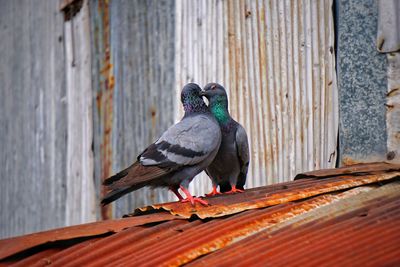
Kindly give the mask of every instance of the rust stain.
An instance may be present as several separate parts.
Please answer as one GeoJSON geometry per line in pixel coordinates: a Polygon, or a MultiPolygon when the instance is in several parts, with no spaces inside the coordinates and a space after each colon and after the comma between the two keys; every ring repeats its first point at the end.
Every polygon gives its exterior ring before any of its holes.
{"type": "MultiPolygon", "coordinates": [[[[326,223],[315,222],[306,226],[298,228],[294,227],[279,232],[264,236],[264,240],[258,239],[257,242],[248,242],[248,247],[252,248],[251,253],[243,247],[239,248],[243,261],[240,262],[239,266],[251,266],[258,265],[263,266],[267,264],[271,266],[289,266],[295,262],[297,266],[352,266],[356,261],[358,266],[361,263],[370,263],[370,260],[378,258],[377,264],[369,266],[382,266],[384,262],[390,262],[382,259],[386,253],[389,246],[394,250],[399,250],[399,227],[393,224],[393,222],[382,214],[373,218],[366,216],[358,216],[354,214],[340,221],[334,219],[326,223]]],[[[230,251],[230,258],[221,253],[219,260],[224,262],[224,266],[228,266],[235,263],[232,251],[230,251]]],[[[206,264],[206,266],[213,266],[211,260],[203,259],[202,264],[206,264]]],[[[393,221],[399,222],[398,214],[393,221]]],[[[194,264],[192,266],[198,266],[201,264],[194,264]]],[[[219,259],[213,258],[214,262],[219,259]]],[[[394,256],[390,256],[392,261],[394,256]]],[[[399,263],[399,258],[395,261],[399,263]]]]}
{"type": "Polygon", "coordinates": [[[187,221],[170,221],[165,223],[156,225],[148,228],[144,227],[132,227],[97,242],[91,246],[80,250],[67,251],[67,253],[62,257],[53,257],[52,262],[57,266],[110,266],[126,266],[128,262],[131,264],[135,262],[134,258],[127,262],[119,263],[120,260],[127,254],[131,256],[141,249],[136,245],[140,245],[144,248],[149,246],[160,238],[167,238],[174,235],[178,229],[184,229],[190,224],[192,227],[201,222],[196,222],[192,224],[185,222],[187,221]],[[132,247],[134,250],[136,246],[136,250],[132,251],[132,247]]]}
{"type": "Polygon", "coordinates": [[[156,129],[157,117],[157,110],[155,106],[151,106],[150,110],[151,116],[151,121],[152,129],[154,130],[156,129]]]}
{"type": "Polygon", "coordinates": [[[391,97],[397,95],[399,92],[400,94],[400,88],[394,88],[389,91],[391,92],[388,92],[386,96],[389,97],[391,97]]]}
{"type": "Polygon", "coordinates": [[[393,109],[394,107],[394,105],[386,104],[384,105],[389,109],[393,109]]]}
{"type": "MultiPolygon", "coordinates": [[[[97,93],[96,100],[96,105],[98,113],[100,117],[100,123],[102,131],[101,135],[102,137],[100,146],[101,164],[101,179],[102,181],[109,177],[112,173],[112,140],[111,142],[112,135],[113,113],[113,96],[115,81],[113,73],[113,66],[111,62],[112,58],[111,52],[110,37],[109,10],[109,4],[107,0],[98,0],[98,12],[101,22],[102,34],[97,40],[103,44],[98,47],[103,47],[103,50],[99,52],[103,55],[100,61],[100,81],[99,83],[100,87],[97,93]]],[[[111,218],[111,205],[101,207],[101,213],[102,219],[107,219],[111,218]]],[[[102,187],[101,192],[101,196],[106,195],[106,189],[102,187]]]]}
{"type": "Polygon", "coordinates": [[[160,213],[158,214],[153,214],[144,216],[140,216],[115,220],[106,220],[98,222],[75,226],[73,226],[35,233],[17,237],[0,240],[0,260],[21,251],[40,245],[51,242],[62,240],[67,240],[79,237],[85,237],[94,236],[110,232],[118,232],[124,229],[132,226],[170,220],[179,219],[181,218],[167,213],[160,213]]]}
{"type": "Polygon", "coordinates": [[[209,198],[210,207],[183,205],[176,203],[159,204],[159,207],[181,208],[189,214],[203,214],[215,212],[227,212],[223,208],[232,209],[237,213],[226,217],[215,214],[217,218],[189,220],[171,215],[167,212],[159,212],[118,220],[112,220],[63,228],[0,241],[0,265],[13,264],[35,266],[50,264],[57,266],[179,266],[185,264],[196,266],[254,266],[258,265],[285,266],[291,265],[306,266],[349,266],[355,262],[377,266],[387,265],[400,262],[400,190],[400,181],[394,178],[400,175],[397,165],[379,163],[361,165],[333,170],[321,170],[316,175],[321,177],[304,179],[252,189],[240,194],[209,198]],[[37,252],[24,255],[22,252],[34,247],[37,252]],[[388,172],[375,173],[383,168],[388,172]],[[90,239],[78,239],[83,237],[90,237],[90,239]],[[327,178],[323,175],[334,175],[327,178]]]}
{"type": "MultiPolygon", "coordinates": [[[[306,220],[299,224],[295,221],[288,224],[280,224],[284,227],[272,227],[238,242],[225,249],[191,262],[188,266],[229,266],[233,265],[247,266],[264,265],[279,266],[289,266],[294,264],[298,266],[318,266],[323,265],[344,266],[342,261],[337,259],[333,247],[340,247],[341,251],[337,254],[345,255],[345,258],[356,254],[351,248],[362,248],[363,256],[372,251],[371,241],[381,240],[386,236],[390,244],[398,249],[399,245],[394,244],[398,238],[393,234],[385,236],[382,226],[390,227],[391,223],[396,220],[387,213],[399,208],[399,193],[397,184],[388,198],[382,198],[384,191],[375,195],[375,191],[371,191],[371,197],[363,202],[364,196],[349,199],[348,207],[343,207],[342,212],[337,213],[334,204],[326,205],[324,212],[315,210],[314,214],[320,214],[313,219],[309,214],[305,214],[306,220]],[[362,245],[355,245],[356,239],[353,235],[356,229],[358,241],[364,241],[362,245]],[[381,224],[373,233],[367,229],[374,229],[377,222],[381,224]],[[326,257],[318,263],[311,260],[326,257]],[[385,217],[390,219],[385,222],[380,221],[385,217]]],[[[386,261],[378,256],[380,265],[386,261]]],[[[399,232],[398,222],[393,231],[399,232]]],[[[359,262],[354,260],[349,263],[359,262]]]]}
{"type": "Polygon", "coordinates": [[[281,224],[286,222],[291,219],[321,207],[328,205],[337,200],[355,195],[364,191],[360,190],[356,192],[324,195],[300,202],[294,203],[288,203],[265,209],[247,211],[230,218],[218,219],[188,230],[185,235],[176,238],[171,245],[177,247],[173,251],[169,250],[169,243],[160,244],[156,247],[150,248],[153,252],[144,256],[138,261],[134,263],[140,265],[144,263],[148,266],[157,266],[161,265],[168,266],[179,266],[187,263],[202,256],[224,248],[240,241],[247,237],[252,238],[254,234],[258,233],[267,229],[275,229],[281,224]]]}
{"type": "Polygon", "coordinates": [[[278,209],[272,212],[263,212],[262,216],[257,216],[254,214],[248,217],[254,217],[248,221],[243,218],[240,221],[244,222],[244,225],[240,227],[225,228],[225,231],[219,235],[215,236],[215,239],[209,239],[207,243],[203,243],[197,247],[193,247],[190,251],[185,251],[185,253],[179,254],[175,257],[170,257],[170,259],[164,262],[158,261],[154,263],[160,264],[162,263],[171,266],[179,266],[187,263],[201,256],[220,249],[237,242],[245,238],[253,235],[265,229],[273,227],[278,224],[282,223],[292,218],[308,212],[319,207],[330,204],[333,201],[339,197],[332,195],[324,195],[314,199],[291,205],[285,205],[278,209]]]}
{"type": "Polygon", "coordinates": [[[362,173],[388,172],[395,171],[400,171],[400,164],[393,164],[385,162],[375,162],[377,163],[357,164],[334,169],[326,169],[313,171],[297,174],[294,179],[295,180],[303,178],[309,178],[313,177],[320,178],[336,176],[341,175],[354,175],[362,173]]]}
{"type": "Polygon", "coordinates": [[[341,162],[343,166],[348,166],[350,165],[361,164],[365,162],[361,162],[353,159],[354,158],[348,157],[343,157],[342,161],[341,162]]]}
{"type": "Polygon", "coordinates": [[[181,216],[185,218],[198,217],[202,219],[220,217],[237,213],[247,210],[267,207],[290,202],[322,194],[351,188],[363,185],[370,184],[391,179],[400,176],[400,171],[387,173],[366,175],[360,177],[350,176],[339,176],[316,181],[314,184],[306,189],[299,187],[285,189],[275,192],[269,192],[268,187],[261,187],[259,191],[255,192],[250,190],[237,196],[222,196],[206,198],[210,206],[205,207],[197,204],[194,208],[188,203],[183,204],[179,202],[174,202],[161,204],[157,204],[137,209],[134,214],[141,214],[157,210],[164,211],[168,211],[172,214],[181,216]],[[239,198],[241,201],[237,202],[239,198]]]}

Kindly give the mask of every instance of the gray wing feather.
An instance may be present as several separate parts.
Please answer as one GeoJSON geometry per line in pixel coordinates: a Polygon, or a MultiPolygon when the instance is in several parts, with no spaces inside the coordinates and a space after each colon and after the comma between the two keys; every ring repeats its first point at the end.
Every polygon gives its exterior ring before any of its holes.
{"type": "Polygon", "coordinates": [[[248,138],[245,130],[240,124],[237,129],[235,138],[240,166],[240,172],[237,183],[237,187],[242,189],[246,181],[246,179],[249,163],[249,149],[248,138]]]}
{"type": "Polygon", "coordinates": [[[144,153],[140,158],[141,163],[144,165],[158,165],[166,162],[179,165],[195,165],[207,158],[214,150],[218,148],[221,141],[221,135],[219,126],[213,119],[206,115],[197,115],[183,120],[169,128],[155,143],[156,150],[162,155],[156,159],[144,153]]]}
{"type": "Polygon", "coordinates": [[[244,164],[249,162],[249,149],[248,138],[245,129],[240,125],[239,125],[236,132],[236,143],[238,151],[238,154],[241,162],[245,163],[244,164]]]}

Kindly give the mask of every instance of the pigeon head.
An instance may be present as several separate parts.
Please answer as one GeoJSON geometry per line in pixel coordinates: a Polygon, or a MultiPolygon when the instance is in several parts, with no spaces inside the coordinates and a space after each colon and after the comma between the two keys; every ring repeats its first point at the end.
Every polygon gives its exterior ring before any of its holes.
{"type": "Polygon", "coordinates": [[[202,91],[201,95],[206,97],[209,101],[214,100],[212,99],[216,100],[221,99],[219,100],[226,99],[227,99],[227,94],[225,88],[221,85],[217,83],[209,83],[204,87],[204,91],[202,91]]]}
{"type": "Polygon", "coordinates": [[[206,105],[203,100],[202,96],[199,94],[202,92],[200,87],[197,84],[193,83],[188,83],[190,84],[186,84],[182,90],[181,95],[181,101],[183,105],[185,113],[187,114],[192,113],[203,112],[207,112],[208,110],[207,106],[206,105]]]}
{"type": "Polygon", "coordinates": [[[224,124],[228,122],[230,118],[230,116],[228,110],[228,100],[226,91],[223,86],[217,83],[210,83],[205,86],[203,92],[202,90],[201,95],[206,97],[207,98],[209,102],[209,106],[211,111],[218,121],[220,123],[224,124]]]}

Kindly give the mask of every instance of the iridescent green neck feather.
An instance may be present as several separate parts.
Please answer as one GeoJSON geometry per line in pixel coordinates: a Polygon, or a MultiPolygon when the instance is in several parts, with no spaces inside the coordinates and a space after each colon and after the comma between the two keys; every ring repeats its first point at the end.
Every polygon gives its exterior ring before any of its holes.
{"type": "Polygon", "coordinates": [[[226,98],[220,96],[216,96],[211,99],[210,104],[210,109],[212,113],[217,120],[220,124],[224,124],[228,123],[230,118],[228,110],[228,102],[226,98]]]}

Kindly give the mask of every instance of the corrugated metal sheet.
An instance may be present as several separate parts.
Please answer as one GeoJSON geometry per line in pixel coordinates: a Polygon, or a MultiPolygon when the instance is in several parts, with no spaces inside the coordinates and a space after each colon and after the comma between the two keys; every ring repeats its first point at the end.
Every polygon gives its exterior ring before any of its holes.
{"type": "MultiPolygon", "coordinates": [[[[387,160],[390,160],[392,162],[400,163],[400,96],[400,52],[393,53],[387,53],[388,65],[387,73],[388,81],[388,92],[386,96],[386,106],[387,108],[386,113],[387,135],[387,160]]],[[[400,26],[398,26],[399,30],[400,32],[400,26]]]]}
{"type": "Polygon", "coordinates": [[[1,179],[0,196],[0,237],[5,237],[57,227],[64,226],[66,219],[66,194],[67,142],[70,134],[67,122],[68,107],[65,76],[65,58],[63,38],[63,14],[59,12],[59,1],[2,1],[0,11],[0,148],[0,175],[1,179]]]}
{"type": "MultiPolygon", "coordinates": [[[[252,187],[283,181],[299,172],[335,166],[338,119],[338,108],[334,52],[334,37],[332,7],[332,1],[208,1],[176,1],[176,91],[178,96],[183,85],[188,82],[195,82],[203,86],[207,83],[213,81],[223,84],[228,91],[232,116],[244,125],[250,138],[251,148],[251,159],[247,186],[252,187]]],[[[192,182],[191,190],[200,196],[211,189],[209,178],[203,177],[192,182]]],[[[183,114],[178,104],[177,119],[183,114]]]]}
{"type": "Polygon", "coordinates": [[[202,219],[213,217],[219,217],[228,215],[251,209],[262,208],[297,200],[315,196],[325,193],[337,191],[343,189],[347,189],[363,185],[389,180],[400,175],[400,171],[397,171],[385,174],[380,173],[376,174],[366,175],[361,179],[352,175],[350,177],[344,176],[339,176],[323,180],[320,184],[312,180],[291,182],[284,184],[281,183],[275,186],[260,187],[255,190],[250,189],[239,196],[228,195],[215,198],[206,199],[211,206],[204,207],[199,205],[194,208],[188,203],[184,204],[178,203],[155,204],[151,206],[140,208],[135,213],[140,214],[143,212],[158,210],[164,210],[169,211],[173,214],[188,218],[194,215],[202,219]]]}
{"type": "Polygon", "coordinates": [[[116,233],[133,226],[159,222],[170,220],[179,219],[179,217],[166,213],[158,213],[156,214],[146,215],[128,219],[106,220],[82,225],[72,226],[60,229],[46,231],[39,234],[35,233],[20,237],[0,240],[0,246],[2,249],[0,254],[2,258],[7,257],[21,251],[29,249],[33,247],[46,244],[46,243],[72,239],[77,238],[90,237],[112,233],[116,233]]]}
{"type": "MultiPolygon", "coordinates": [[[[152,142],[173,123],[175,102],[174,85],[174,34],[175,30],[174,9],[175,3],[171,1],[111,1],[97,0],[91,2],[94,61],[94,87],[96,91],[97,105],[94,112],[95,136],[95,178],[99,181],[128,166],[135,160],[137,155],[152,142]]],[[[116,218],[131,211],[136,207],[156,202],[165,201],[170,193],[165,190],[153,190],[145,187],[117,201],[113,213],[116,218]]],[[[108,212],[104,211],[103,216],[111,216],[108,212]]]]}
{"type": "Polygon", "coordinates": [[[387,70],[388,87],[386,97],[386,115],[387,137],[387,160],[400,163],[400,79],[400,2],[393,0],[383,1],[378,1],[379,7],[377,42],[377,50],[386,54],[388,63],[387,70]]]}
{"type": "Polygon", "coordinates": [[[400,2],[397,0],[379,0],[378,3],[378,24],[377,43],[377,47],[378,51],[383,52],[400,52],[400,2]]]}
{"type": "Polygon", "coordinates": [[[232,266],[232,264],[243,266],[286,266],[294,264],[298,266],[350,266],[366,264],[370,266],[395,265],[400,262],[400,255],[397,242],[400,236],[396,231],[394,224],[399,222],[398,212],[400,208],[399,203],[399,183],[385,186],[380,189],[357,195],[351,198],[338,201],[334,205],[330,205],[316,209],[306,214],[305,220],[281,227],[268,229],[222,250],[200,259],[189,265],[190,266],[232,266]]]}
{"type": "MultiPolygon", "coordinates": [[[[31,266],[43,266],[47,264],[67,266],[98,266],[113,265],[156,266],[176,266],[184,264],[199,266],[264,266],[269,263],[274,266],[301,265],[347,266],[367,263],[371,266],[396,265],[400,263],[399,245],[400,203],[400,174],[394,170],[400,166],[390,166],[385,170],[380,170],[382,177],[392,174],[393,179],[347,190],[342,188],[310,197],[305,193],[313,189],[329,184],[331,179],[339,178],[343,170],[321,179],[308,177],[302,180],[285,183],[290,189],[301,181],[308,183],[303,187],[298,187],[298,193],[304,192],[303,198],[267,207],[254,209],[222,217],[209,219],[173,220],[174,216],[165,213],[136,216],[116,221],[108,221],[92,224],[77,226],[69,233],[68,228],[59,229],[60,236],[74,238],[69,240],[53,242],[56,231],[36,234],[36,238],[41,240],[41,246],[34,245],[30,250],[14,250],[12,257],[4,258],[11,253],[4,254],[4,248],[27,242],[32,236],[21,237],[0,241],[0,264],[27,264],[31,266]],[[90,230],[96,229],[100,235],[95,235],[91,238],[85,238],[85,228],[92,234],[96,233],[90,230]],[[172,216],[171,220],[162,216],[172,216]]],[[[371,172],[358,171],[354,173],[348,173],[347,178],[363,181],[377,171],[370,166],[366,166],[371,172]]],[[[240,198],[241,193],[230,197],[240,198]]],[[[271,185],[270,189],[279,185],[271,185]]],[[[259,189],[252,189],[255,193],[259,189]]]]}
{"type": "Polygon", "coordinates": [[[2,188],[0,231],[1,237],[91,221],[96,219],[95,208],[97,204],[95,198],[95,188],[93,182],[92,135],[92,108],[89,13],[87,0],[65,23],[64,15],[59,9],[58,0],[50,3],[38,2],[23,2],[3,4],[0,25],[4,34],[1,62],[1,98],[2,130],[0,142],[2,146],[0,176],[6,179],[2,188]]]}
{"type": "Polygon", "coordinates": [[[89,12],[88,0],[84,0],[78,13],[65,22],[64,27],[66,86],[66,100],[68,104],[67,119],[67,123],[68,137],[67,141],[66,198],[66,225],[72,225],[96,220],[96,191],[93,178],[93,153],[92,149],[93,135],[92,95],[91,72],[91,54],[89,12]]]}
{"type": "Polygon", "coordinates": [[[306,178],[323,178],[328,177],[339,176],[354,175],[358,173],[378,173],[392,171],[400,171],[400,164],[395,164],[384,162],[376,162],[378,163],[361,164],[357,164],[343,167],[335,169],[325,169],[302,173],[297,174],[294,178],[294,180],[306,178]]]}
{"type": "MultiPolygon", "coordinates": [[[[105,193],[105,188],[101,186],[102,181],[112,175],[112,149],[111,136],[114,130],[112,126],[114,109],[114,95],[115,79],[112,62],[112,56],[110,44],[110,25],[109,6],[108,1],[99,0],[91,2],[91,8],[92,46],[93,60],[92,64],[93,68],[93,87],[96,98],[96,104],[93,113],[94,113],[93,120],[95,126],[93,139],[95,168],[94,169],[95,179],[98,183],[97,185],[100,190],[99,200],[105,193]]],[[[111,212],[110,207],[102,207],[101,212],[102,219],[107,219],[111,217],[111,212]]]]}

